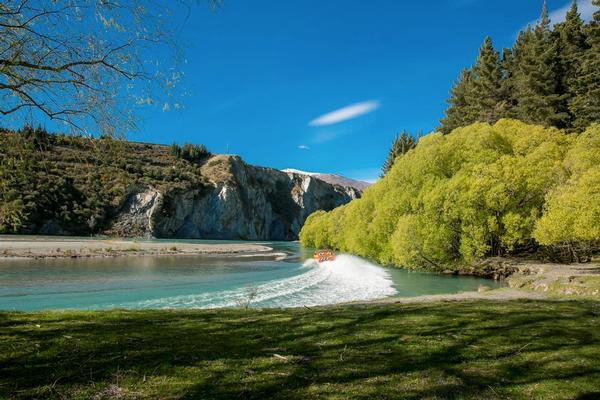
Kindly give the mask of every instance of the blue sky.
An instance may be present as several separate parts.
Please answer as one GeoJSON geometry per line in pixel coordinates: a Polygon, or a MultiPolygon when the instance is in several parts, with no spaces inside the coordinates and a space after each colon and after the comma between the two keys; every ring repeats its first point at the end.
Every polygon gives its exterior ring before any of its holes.
{"type": "MultiPolygon", "coordinates": [[[[205,7],[195,7],[181,33],[181,42],[187,58],[183,83],[188,93],[180,110],[163,111],[161,104],[143,110],[140,130],[129,135],[132,140],[162,143],[182,142],[205,143],[212,152],[238,154],[249,163],[277,168],[294,168],[309,171],[336,173],[363,180],[375,180],[392,139],[403,128],[413,132],[422,129],[427,132],[434,128],[443,114],[449,89],[462,68],[473,63],[480,45],[487,34],[492,37],[497,48],[510,46],[519,30],[539,16],[543,0],[453,0],[411,1],[389,0],[226,0],[225,5],[214,14],[205,7]]],[[[548,5],[555,19],[559,18],[569,0],[549,0],[548,5]]]]}

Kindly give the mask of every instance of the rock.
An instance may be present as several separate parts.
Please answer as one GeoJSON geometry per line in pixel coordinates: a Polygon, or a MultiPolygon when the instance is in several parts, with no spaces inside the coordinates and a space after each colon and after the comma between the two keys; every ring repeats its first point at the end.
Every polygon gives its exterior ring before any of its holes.
{"type": "Polygon", "coordinates": [[[484,285],[480,285],[478,288],[478,292],[481,293],[483,293],[492,290],[492,288],[488,286],[484,285]]]}
{"type": "Polygon", "coordinates": [[[111,228],[105,233],[117,236],[142,237],[153,237],[154,228],[152,218],[162,196],[158,190],[149,186],[145,191],[132,193],[126,197],[126,199],[113,221],[111,228]]]}
{"type": "Polygon", "coordinates": [[[518,271],[518,268],[510,262],[499,258],[487,258],[474,265],[462,267],[458,274],[462,275],[470,275],[497,280],[503,280],[518,271]]]}
{"type": "Polygon", "coordinates": [[[248,165],[237,156],[220,155],[213,157],[202,166],[201,172],[208,182],[206,186],[189,189],[173,189],[162,192],[155,188],[149,187],[130,194],[116,214],[106,233],[121,236],[142,236],[162,238],[224,239],[255,240],[296,240],[306,218],[313,212],[319,210],[330,210],[361,196],[359,189],[327,183],[313,176],[248,165]]]}

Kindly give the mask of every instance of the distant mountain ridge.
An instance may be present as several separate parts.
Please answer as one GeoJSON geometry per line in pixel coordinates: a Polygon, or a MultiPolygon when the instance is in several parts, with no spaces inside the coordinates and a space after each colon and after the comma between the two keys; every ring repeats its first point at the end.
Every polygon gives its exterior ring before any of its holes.
{"type": "Polygon", "coordinates": [[[372,184],[364,181],[352,179],[342,176],[335,174],[320,173],[308,172],[291,168],[287,168],[282,170],[282,172],[309,176],[314,177],[328,183],[341,186],[354,188],[362,192],[372,184]]]}

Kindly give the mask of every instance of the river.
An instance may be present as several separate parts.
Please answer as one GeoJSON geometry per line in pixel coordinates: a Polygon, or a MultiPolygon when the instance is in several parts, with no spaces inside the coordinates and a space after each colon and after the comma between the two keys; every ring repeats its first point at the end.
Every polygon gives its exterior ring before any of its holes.
{"type": "Polygon", "coordinates": [[[352,301],[369,301],[393,296],[404,297],[438,294],[446,294],[476,290],[482,284],[498,288],[502,283],[477,278],[452,276],[385,268],[355,256],[340,254],[335,261],[317,265],[311,258],[311,253],[295,242],[260,242],[289,255],[285,260],[273,261],[193,256],[161,256],[55,259],[0,259],[0,309],[29,311],[50,309],[175,308],[256,307],[294,307],[333,304],[352,301]]]}

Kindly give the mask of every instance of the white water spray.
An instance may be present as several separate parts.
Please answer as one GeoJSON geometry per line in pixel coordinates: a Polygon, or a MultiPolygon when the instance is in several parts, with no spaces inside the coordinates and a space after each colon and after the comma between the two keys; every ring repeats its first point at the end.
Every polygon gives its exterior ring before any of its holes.
{"type": "Polygon", "coordinates": [[[322,305],[363,300],[372,300],[386,297],[397,294],[387,270],[358,257],[347,255],[339,255],[335,261],[329,261],[318,264],[312,260],[307,260],[303,265],[302,273],[294,277],[267,282],[250,288],[246,287],[232,290],[169,297],[117,305],[128,308],[213,308],[238,306],[248,300],[249,288],[253,293],[251,306],[264,307],[296,307],[322,305]]]}

